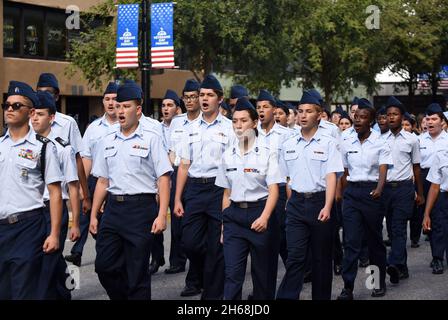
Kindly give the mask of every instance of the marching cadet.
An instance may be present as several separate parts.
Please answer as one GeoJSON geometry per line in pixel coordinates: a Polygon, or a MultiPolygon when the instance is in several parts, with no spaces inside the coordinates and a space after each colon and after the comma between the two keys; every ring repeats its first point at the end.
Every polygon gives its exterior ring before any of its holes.
{"type": "MultiPolygon", "coordinates": [[[[171,179],[170,208],[171,216],[171,240],[170,255],[169,259],[170,263],[170,267],[164,271],[167,274],[173,274],[185,271],[185,267],[187,258],[181,243],[182,237],[182,218],[174,214],[177,173],[180,162],[180,151],[182,138],[186,133],[187,127],[200,119],[201,110],[199,102],[199,93],[200,85],[195,79],[190,79],[186,81],[183,89],[182,96],[186,109],[186,113],[176,117],[172,120],[170,128],[170,160],[174,169],[171,179]]],[[[201,293],[202,283],[202,279],[201,266],[195,266],[191,260],[185,281],[185,286],[180,294],[182,296],[193,296],[201,293]]]]}
{"type": "Polygon", "coordinates": [[[229,104],[231,111],[232,115],[234,111],[234,109],[235,107],[238,99],[243,97],[249,99],[249,94],[247,88],[241,85],[235,85],[231,87],[230,94],[229,104]]]}
{"type": "Polygon", "coordinates": [[[355,96],[351,103],[349,113],[348,115],[350,119],[351,125],[346,131],[345,129],[341,135],[341,139],[342,141],[348,138],[353,135],[356,136],[356,132],[353,125],[354,121],[354,116],[358,108],[359,98],[355,96]]]}
{"type": "Polygon", "coordinates": [[[366,238],[370,257],[370,264],[378,266],[380,273],[379,282],[373,290],[372,297],[380,297],[385,295],[386,289],[385,281],[386,269],[386,249],[383,243],[382,234],[382,227],[384,216],[384,207],[381,198],[387,175],[388,166],[393,164],[389,147],[381,138],[379,133],[370,128],[375,119],[375,110],[367,99],[361,98],[354,116],[355,121],[354,125],[357,135],[352,135],[341,143],[341,152],[345,170],[343,181],[348,181],[348,185],[344,192],[342,214],[344,230],[344,254],[342,270],[342,277],[344,281],[344,287],[337,300],[353,300],[353,292],[357,271],[357,263],[362,250],[364,237],[366,238]]]}
{"type": "Polygon", "coordinates": [[[428,232],[431,232],[432,242],[439,242],[437,251],[433,249],[433,256],[438,253],[437,260],[434,256],[434,265],[432,269],[438,271],[437,274],[443,274],[443,261],[445,254],[448,254],[448,150],[446,142],[443,147],[438,149],[433,157],[433,161],[427,177],[427,179],[431,184],[428,194],[427,202],[424,214],[423,229],[428,232]],[[434,268],[437,263],[438,269],[434,268]],[[437,220],[437,224],[433,223],[437,220]]]}
{"type": "MultiPolygon", "coordinates": [[[[87,181],[82,160],[80,153],[82,150],[82,138],[76,121],[71,117],[56,111],[55,118],[52,123],[52,130],[57,137],[60,137],[71,145],[75,152],[78,171],[78,177],[83,195],[82,197],[83,201],[83,213],[87,212],[91,207],[91,199],[89,195],[87,181]]],[[[51,94],[56,102],[59,100],[59,93],[60,93],[58,81],[52,73],[42,73],[39,77],[37,85],[37,91],[45,91],[51,94]]]]}
{"type": "Polygon", "coordinates": [[[92,173],[98,177],[91,214],[90,233],[97,234],[95,270],[110,299],[115,300],[137,299],[142,300],[150,299],[151,295],[149,265],[149,257],[154,235],[164,231],[166,227],[166,214],[168,210],[170,174],[172,170],[168,156],[159,135],[155,132],[144,127],[139,121],[142,111],[142,92],[140,87],[135,84],[128,84],[119,87],[117,92],[119,129],[110,133],[100,142],[92,173]],[[99,229],[97,215],[107,196],[107,200],[99,229]],[[159,193],[159,208],[157,213],[156,193],[159,193]]]}
{"type": "Polygon", "coordinates": [[[317,300],[326,300],[331,298],[332,276],[333,225],[330,214],[335,196],[337,173],[343,173],[343,166],[340,153],[337,149],[336,141],[319,128],[320,116],[322,112],[322,107],[319,101],[309,92],[305,91],[300,102],[298,111],[302,128],[300,133],[289,138],[283,145],[280,155],[280,162],[290,180],[292,194],[288,202],[286,210],[287,220],[286,233],[287,237],[288,257],[286,267],[286,272],[278,290],[277,299],[298,299],[302,288],[308,251],[312,253],[312,299],[317,300]]]}
{"type": "MultiPolygon", "coordinates": [[[[383,105],[377,112],[376,121],[377,122],[376,125],[378,126],[378,130],[377,131],[382,135],[388,133],[389,129],[389,126],[387,120],[387,116],[386,109],[383,105]]],[[[374,128],[375,130],[375,125],[374,128]]]]}
{"type": "Polygon", "coordinates": [[[279,100],[277,100],[276,103],[276,108],[274,112],[275,123],[276,123],[283,127],[288,128],[289,110],[286,104],[279,100]]]}
{"type": "Polygon", "coordinates": [[[285,178],[281,176],[278,166],[278,157],[277,150],[271,150],[258,138],[257,127],[258,115],[253,105],[245,97],[237,100],[233,116],[233,128],[237,138],[224,153],[223,158],[215,184],[220,187],[225,188],[222,204],[223,210],[223,241],[225,269],[224,300],[242,300],[242,289],[246,272],[247,257],[250,252],[251,258],[253,286],[253,299],[258,300],[275,299],[277,270],[272,270],[271,265],[265,262],[278,259],[279,236],[278,231],[278,219],[273,215],[278,197],[278,183],[285,183],[285,178]]]}
{"type": "MultiPolygon", "coordinates": [[[[257,128],[260,140],[273,151],[279,152],[282,145],[286,139],[294,133],[294,132],[285,127],[278,124],[275,120],[274,113],[276,109],[277,102],[273,96],[266,90],[260,90],[256,105],[259,118],[259,122],[257,128]]],[[[279,197],[276,205],[275,214],[279,220],[280,234],[280,242],[279,253],[285,266],[288,253],[286,242],[286,233],[285,228],[286,212],[285,210],[287,198],[287,187],[286,183],[279,183],[279,197]]],[[[277,261],[275,259],[273,269],[277,270],[277,261]]]]}
{"type": "MultiPolygon", "coordinates": [[[[432,181],[427,179],[429,171],[433,165],[437,150],[445,148],[446,151],[448,144],[448,134],[441,128],[445,118],[441,106],[436,103],[432,103],[427,107],[426,112],[427,131],[419,136],[421,159],[421,178],[423,182],[424,196],[427,197],[432,181]]],[[[438,210],[436,205],[434,210],[429,212],[431,220],[431,240],[430,242],[433,260],[431,264],[433,274],[442,274],[444,270],[443,263],[446,246],[444,242],[444,218],[440,215],[442,211],[438,210]]],[[[410,222],[410,230],[411,246],[416,247],[419,241],[425,208],[424,206],[419,206],[414,214],[416,214],[410,222]]]]}
{"type": "MultiPolygon", "coordinates": [[[[106,136],[110,131],[117,130],[119,127],[117,115],[117,104],[116,99],[118,85],[114,82],[109,82],[103,95],[103,101],[104,115],[91,123],[87,128],[82,139],[83,145],[81,155],[87,179],[90,199],[93,199],[93,195],[97,181],[97,178],[91,174],[92,168],[99,150],[97,150],[100,140],[106,136]]],[[[91,211],[90,210],[83,214],[80,215],[80,226],[81,236],[71,249],[71,254],[66,256],[65,259],[70,262],[79,267],[81,264],[81,260],[84,246],[88,237],[90,221],[90,215],[91,211]]]]}
{"type": "MultiPolygon", "coordinates": [[[[41,299],[64,299],[69,300],[71,297],[70,291],[66,285],[67,276],[66,271],[67,265],[62,256],[67,235],[69,220],[69,215],[66,203],[69,198],[73,214],[72,226],[70,230],[69,240],[75,241],[80,237],[79,222],[80,207],[79,190],[75,153],[69,144],[59,137],[55,136],[51,129],[51,124],[54,119],[56,111],[56,106],[53,97],[50,93],[43,91],[37,93],[40,105],[36,108],[31,120],[34,131],[41,136],[50,140],[56,147],[60,168],[64,178],[61,186],[63,205],[59,249],[53,253],[44,256],[40,283],[39,288],[39,294],[41,299]]],[[[44,202],[45,206],[44,213],[46,221],[46,230],[48,236],[51,231],[51,221],[49,197],[48,189],[46,188],[44,194],[44,202]]]]}
{"type": "Polygon", "coordinates": [[[295,130],[296,123],[295,118],[296,118],[297,110],[295,106],[288,102],[286,104],[289,111],[287,124],[290,129],[295,130]]]}
{"type": "Polygon", "coordinates": [[[0,138],[0,179],[5,186],[0,191],[0,300],[38,299],[39,279],[36,275],[40,273],[44,254],[49,254],[58,251],[62,208],[61,188],[60,184],[63,180],[56,151],[54,144],[47,139],[35,133],[29,125],[30,119],[34,112],[34,108],[39,106],[39,100],[36,94],[30,86],[22,82],[10,81],[6,101],[2,106],[4,113],[4,118],[8,125],[8,130],[5,135],[0,138]],[[44,212],[43,196],[45,185],[47,185],[50,199],[51,233],[47,233],[44,212]]]}
{"type": "Polygon", "coordinates": [[[348,113],[344,111],[342,111],[340,115],[338,126],[342,134],[348,130],[352,130],[350,129],[353,128],[353,123],[348,113]]]}
{"type": "Polygon", "coordinates": [[[412,216],[414,201],[420,206],[424,204],[423,187],[420,172],[420,154],[418,138],[414,135],[405,131],[402,127],[403,116],[406,111],[402,103],[392,95],[385,104],[390,132],[384,134],[383,138],[389,146],[392,153],[393,162],[393,166],[388,172],[386,186],[384,190],[384,198],[386,214],[386,220],[389,220],[391,243],[391,250],[389,254],[387,272],[389,274],[391,283],[395,284],[399,283],[399,280],[408,278],[406,243],[407,239],[407,220],[412,216]],[[415,199],[415,192],[413,178],[417,187],[417,195],[415,199]]]}
{"type": "Polygon", "coordinates": [[[223,90],[218,80],[213,75],[207,75],[203,81],[200,88],[199,99],[202,112],[200,119],[187,127],[180,154],[182,160],[178,170],[175,200],[175,215],[183,216],[182,227],[182,241],[188,258],[199,270],[196,274],[202,274],[204,288],[201,299],[207,299],[218,300],[223,298],[224,282],[224,259],[222,245],[220,241],[222,214],[222,205],[223,189],[215,185],[216,178],[223,154],[225,150],[234,137],[230,120],[222,116],[219,112],[219,105],[223,98],[223,90]]]}
{"type": "MultiPolygon", "coordinates": [[[[321,117],[321,119],[319,123],[319,128],[323,130],[327,135],[329,135],[338,140],[340,139],[340,135],[338,126],[335,125],[331,122],[327,120],[325,117],[321,117]]],[[[321,116],[324,115],[324,110],[325,112],[324,106],[324,102],[322,97],[320,93],[315,89],[311,89],[307,92],[310,94],[320,103],[322,109],[322,113],[321,116]]]]}

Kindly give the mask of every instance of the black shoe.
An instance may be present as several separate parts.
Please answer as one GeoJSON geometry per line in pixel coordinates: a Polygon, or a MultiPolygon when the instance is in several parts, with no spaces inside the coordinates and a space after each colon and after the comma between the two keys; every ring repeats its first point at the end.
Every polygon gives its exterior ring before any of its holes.
{"type": "Polygon", "coordinates": [[[75,265],[79,267],[81,266],[81,255],[77,253],[73,253],[69,255],[66,255],[64,258],[64,259],[69,262],[73,263],[73,265],[75,265]]]}
{"type": "Polygon", "coordinates": [[[425,241],[430,241],[430,239],[428,235],[427,236],[426,234],[425,241]]]}
{"type": "Polygon", "coordinates": [[[411,248],[418,248],[420,246],[418,242],[419,241],[412,241],[411,244],[411,248]]]}
{"type": "Polygon", "coordinates": [[[153,260],[152,261],[150,264],[149,269],[149,271],[151,275],[154,274],[158,271],[159,267],[163,266],[165,263],[164,257],[163,259],[162,257],[161,261],[153,260]]]}
{"type": "Polygon", "coordinates": [[[362,261],[360,260],[358,265],[360,269],[361,268],[365,268],[369,266],[370,265],[369,260],[362,261]]]}
{"type": "Polygon", "coordinates": [[[381,297],[385,296],[386,292],[386,286],[381,287],[383,288],[377,289],[373,289],[372,293],[371,294],[372,297],[381,297]]]}
{"type": "Polygon", "coordinates": [[[342,270],[342,266],[338,264],[335,264],[334,267],[334,274],[337,275],[341,275],[342,270]]]}
{"type": "Polygon", "coordinates": [[[385,240],[383,242],[385,246],[390,247],[391,245],[391,240],[389,239],[385,240]]]}
{"type": "Polygon", "coordinates": [[[432,259],[432,260],[429,266],[431,268],[433,268],[435,259],[432,259]]]}
{"type": "Polygon", "coordinates": [[[432,272],[434,274],[443,274],[444,272],[444,270],[443,261],[442,261],[438,259],[434,259],[432,265],[433,263],[432,268],[433,269],[432,272]]]}
{"type": "Polygon", "coordinates": [[[312,282],[312,273],[313,272],[309,271],[305,274],[304,279],[303,283],[304,281],[304,283],[308,283],[312,282]]]}
{"type": "Polygon", "coordinates": [[[386,271],[388,275],[389,273],[390,278],[390,282],[393,284],[398,284],[399,282],[400,276],[400,272],[398,268],[394,265],[389,265],[386,271]]]}
{"type": "Polygon", "coordinates": [[[353,290],[344,288],[341,292],[339,296],[338,295],[337,300],[353,300],[353,290]]]}
{"type": "Polygon", "coordinates": [[[185,271],[185,267],[177,266],[171,266],[163,272],[166,274],[173,274],[180,273],[185,271]]]}
{"type": "Polygon", "coordinates": [[[407,266],[402,266],[404,267],[399,267],[399,278],[400,280],[407,279],[409,278],[409,274],[407,266]]]}
{"type": "Polygon", "coordinates": [[[201,294],[201,290],[200,288],[190,287],[186,286],[182,291],[180,294],[180,296],[185,297],[195,296],[196,295],[201,294]]]}

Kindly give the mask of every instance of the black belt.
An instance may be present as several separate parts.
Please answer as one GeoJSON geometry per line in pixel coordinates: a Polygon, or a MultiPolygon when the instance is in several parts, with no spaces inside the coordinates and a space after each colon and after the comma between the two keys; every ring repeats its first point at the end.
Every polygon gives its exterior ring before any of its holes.
{"type": "Polygon", "coordinates": [[[127,195],[114,195],[110,194],[109,197],[112,200],[118,202],[138,201],[148,201],[155,200],[155,194],[147,194],[127,195]]]}
{"type": "Polygon", "coordinates": [[[386,183],[386,187],[387,186],[394,188],[402,186],[413,185],[413,181],[411,180],[405,180],[401,181],[391,181],[386,183]]]}
{"type": "Polygon", "coordinates": [[[369,181],[360,181],[356,182],[348,181],[348,185],[354,187],[363,187],[376,188],[377,184],[377,182],[369,181]]]}
{"type": "Polygon", "coordinates": [[[325,196],[325,191],[315,192],[304,193],[300,193],[295,191],[292,192],[295,194],[300,198],[311,199],[313,198],[325,196]]]}
{"type": "Polygon", "coordinates": [[[20,213],[13,214],[9,216],[6,218],[0,220],[0,225],[7,225],[14,224],[31,217],[35,216],[39,214],[42,214],[42,208],[38,209],[37,209],[20,213]]]}
{"type": "Polygon", "coordinates": [[[233,205],[239,208],[244,209],[252,208],[261,207],[265,206],[266,202],[266,200],[258,200],[260,201],[250,202],[236,202],[232,201],[232,205],[233,205]]]}
{"type": "Polygon", "coordinates": [[[216,177],[202,178],[196,178],[188,177],[188,182],[195,183],[204,184],[215,183],[216,177]]]}

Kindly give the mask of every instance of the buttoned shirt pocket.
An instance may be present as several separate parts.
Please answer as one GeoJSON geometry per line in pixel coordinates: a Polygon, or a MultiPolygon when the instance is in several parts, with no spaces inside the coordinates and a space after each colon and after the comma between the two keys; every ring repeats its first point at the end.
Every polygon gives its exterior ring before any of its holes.
{"type": "Polygon", "coordinates": [[[137,170],[141,168],[141,165],[143,161],[149,154],[149,146],[133,146],[130,151],[130,168],[134,168],[137,170]]]}
{"type": "Polygon", "coordinates": [[[114,146],[106,146],[104,152],[104,157],[110,170],[114,170],[113,169],[115,166],[117,161],[116,160],[117,151],[118,149],[114,146]]]}
{"type": "Polygon", "coordinates": [[[223,133],[219,132],[212,135],[212,141],[217,142],[223,144],[227,144],[229,140],[228,136],[223,133]]]}
{"type": "Polygon", "coordinates": [[[404,143],[400,143],[398,146],[398,151],[399,149],[400,153],[405,154],[410,154],[412,150],[412,146],[410,144],[404,143]]]}
{"type": "Polygon", "coordinates": [[[201,141],[201,135],[198,133],[193,133],[189,135],[188,140],[189,143],[192,144],[196,143],[201,141]]]}
{"type": "Polygon", "coordinates": [[[328,157],[328,153],[325,151],[320,149],[316,149],[312,151],[311,158],[312,160],[323,161],[327,161],[328,157]]]}
{"type": "Polygon", "coordinates": [[[37,178],[40,173],[41,172],[37,173],[36,168],[37,170],[37,164],[38,158],[34,159],[28,159],[19,157],[17,160],[16,165],[17,168],[20,181],[23,183],[29,184],[32,180],[37,178]]]}

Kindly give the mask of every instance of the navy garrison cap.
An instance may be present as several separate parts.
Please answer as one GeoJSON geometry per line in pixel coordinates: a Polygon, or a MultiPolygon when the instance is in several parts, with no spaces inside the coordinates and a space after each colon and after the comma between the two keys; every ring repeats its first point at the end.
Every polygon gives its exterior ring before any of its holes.
{"type": "Polygon", "coordinates": [[[244,97],[248,97],[248,91],[244,86],[240,85],[235,85],[231,87],[230,98],[233,99],[238,99],[244,97]]]}
{"type": "Polygon", "coordinates": [[[308,90],[309,93],[313,96],[319,101],[319,105],[323,107],[324,107],[324,103],[323,99],[321,95],[317,90],[313,88],[313,89],[308,90]]]}
{"type": "Polygon", "coordinates": [[[305,91],[304,91],[301,99],[299,103],[299,105],[306,104],[314,104],[322,107],[321,101],[319,100],[315,94],[316,90],[312,89],[313,90],[305,91]],[[314,90],[314,92],[311,91],[314,90]]]}
{"type": "Polygon", "coordinates": [[[224,101],[222,101],[220,105],[220,107],[221,107],[227,111],[230,112],[231,110],[230,106],[224,101]]]}
{"type": "Polygon", "coordinates": [[[142,99],[142,90],[140,86],[136,83],[132,81],[133,82],[126,82],[122,85],[119,86],[117,92],[117,102],[121,102],[133,100],[138,100],[142,99]]]}
{"type": "Polygon", "coordinates": [[[334,112],[338,113],[342,115],[342,114],[344,111],[340,105],[337,105],[335,111],[334,112]]]}
{"type": "Polygon", "coordinates": [[[358,100],[358,108],[360,109],[373,108],[373,107],[369,100],[365,99],[366,98],[361,98],[359,99],[358,100]]]}
{"type": "Polygon", "coordinates": [[[39,106],[36,106],[36,109],[49,109],[52,114],[56,113],[56,106],[55,101],[53,97],[49,92],[43,91],[39,91],[38,90],[37,95],[39,99],[39,106]]]}
{"type": "Polygon", "coordinates": [[[399,109],[403,115],[406,111],[404,106],[396,97],[392,96],[387,100],[387,101],[385,106],[386,110],[391,107],[395,107],[399,109]]]}
{"type": "Polygon", "coordinates": [[[37,95],[35,91],[27,84],[23,82],[15,81],[10,81],[8,89],[8,96],[19,95],[23,96],[29,99],[30,99],[33,104],[34,107],[37,107],[39,104],[39,100],[37,95]]]}
{"type": "Polygon", "coordinates": [[[383,106],[377,111],[377,115],[385,115],[387,114],[386,109],[386,108],[387,107],[383,106]]]}
{"type": "Polygon", "coordinates": [[[223,89],[220,83],[215,76],[211,75],[207,75],[201,84],[200,88],[203,89],[211,89],[216,90],[223,91],[223,89]]]}
{"type": "Polygon", "coordinates": [[[117,93],[118,86],[117,85],[115,82],[109,82],[107,87],[106,88],[106,89],[103,96],[107,94],[110,94],[117,93]]]}
{"type": "Polygon", "coordinates": [[[346,111],[341,111],[341,119],[349,119],[351,123],[351,121],[352,121],[349,115],[346,111]]]}
{"type": "Polygon", "coordinates": [[[355,96],[352,101],[351,104],[351,106],[356,105],[360,104],[359,103],[359,98],[355,96]]]}
{"type": "Polygon", "coordinates": [[[252,104],[247,98],[243,97],[238,99],[236,104],[235,107],[234,111],[250,110],[251,109],[255,110],[255,108],[252,104]]]}
{"type": "Polygon", "coordinates": [[[277,108],[281,108],[287,115],[289,114],[289,110],[286,104],[282,101],[278,99],[276,101],[276,106],[277,108]]]}
{"type": "Polygon", "coordinates": [[[180,106],[180,100],[177,94],[172,90],[168,89],[165,94],[165,95],[163,99],[170,99],[174,101],[175,102],[176,106],[180,106]]]}
{"type": "Polygon", "coordinates": [[[442,107],[437,103],[431,103],[427,108],[425,112],[426,115],[428,116],[439,113],[442,113],[443,111],[442,107]]]}
{"type": "Polygon", "coordinates": [[[294,105],[288,102],[286,102],[286,104],[287,108],[291,110],[295,110],[296,108],[294,105]]]}
{"type": "Polygon", "coordinates": [[[54,74],[50,73],[42,73],[39,77],[38,84],[37,82],[37,87],[51,87],[56,89],[59,94],[60,89],[59,91],[58,81],[54,74]]]}
{"type": "Polygon", "coordinates": [[[200,85],[201,84],[197,81],[193,79],[188,79],[185,84],[183,91],[184,92],[182,93],[187,92],[199,91],[200,85]]]}
{"type": "Polygon", "coordinates": [[[261,89],[257,98],[257,101],[269,101],[274,106],[276,105],[276,101],[274,97],[266,90],[262,89],[262,91],[261,89]]]}
{"type": "Polygon", "coordinates": [[[404,115],[404,120],[406,120],[410,122],[412,124],[410,125],[415,125],[416,122],[414,118],[407,112],[405,112],[404,115]]]}

